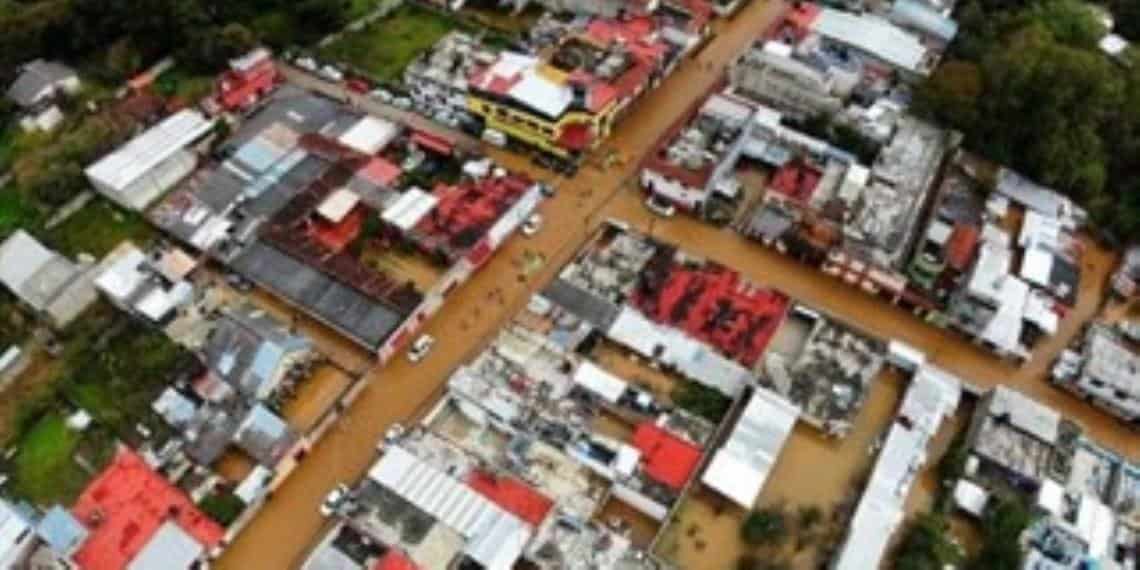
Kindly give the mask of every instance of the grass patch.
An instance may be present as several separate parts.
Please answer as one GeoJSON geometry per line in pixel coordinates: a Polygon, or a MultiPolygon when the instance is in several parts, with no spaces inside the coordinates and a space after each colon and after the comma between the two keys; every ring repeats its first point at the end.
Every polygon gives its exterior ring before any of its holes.
{"type": "Polygon", "coordinates": [[[673,403],[679,407],[708,420],[718,425],[730,408],[732,401],[726,396],[717,390],[692,381],[682,381],[677,384],[670,394],[673,403]]]}
{"type": "Polygon", "coordinates": [[[31,203],[16,189],[10,186],[5,188],[0,188],[0,239],[5,238],[16,230],[22,228],[32,228],[38,226],[41,221],[41,215],[38,209],[31,203]]]}
{"type": "Polygon", "coordinates": [[[462,23],[455,19],[415,5],[405,4],[389,15],[374,22],[358,32],[347,33],[321,50],[322,57],[330,60],[347,63],[381,81],[391,80],[399,76],[403,69],[421,53],[432,46],[442,37],[452,30],[467,28],[462,23]]]}
{"type": "Polygon", "coordinates": [[[22,438],[18,453],[13,457],[12,474],[12,486],[17,494],[39,505],[49,505],[58,502],[68,505],[79,494],[88,479],[88,474],[74,461],[73,456],[81,440],[81,434],[68,428],[63,417],[57,413],[50,413],[41,417],[22,438]]]}
{"type": "Polygon", "coordinates": [[[189,102],[196,101],[210,94],[213,89],[213,77],[206,75],[193,75],[176,66],[159,76],[155,82],[155,88],[158,93],[166,97],[174,97],[189,102]]]}
{"type": "Polygon", "coordinates": [[[154,231],[140,215],[123,211],[101,198],[96,198],[61,224],[46,232],[46,241],[65,256],[71,258],[80,253],[88,253],[100,258],[124,240],[131,240],[140,245],[150,240],[154,235],[154,231]]]}
{"type": "Polygon", "coordinates": [[[246,507],[245,503],[231,492],[214,492],[201,500],[198,505],[200,509],[212,519],[224,527],[227,527],[239,517],[246,507]]]}

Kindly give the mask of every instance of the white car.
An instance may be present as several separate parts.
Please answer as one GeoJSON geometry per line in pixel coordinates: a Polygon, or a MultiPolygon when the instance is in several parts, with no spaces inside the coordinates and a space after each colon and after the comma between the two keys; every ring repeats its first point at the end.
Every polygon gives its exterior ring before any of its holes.
{"type": "Polygon", "coordinates": [[[527,218],[523,223],[521,227],[521,233],[525,236],[530,237],[536,235],[542,227],[543,219],[540,213],[534,213],[527,218]]]}
{"type": "Polygon", "coordinates": [[[332,65],[324,65],[320,70],[320,74],[327,79],[338,83],[344,79],[344,73],[332,65]]]}
{"type": "Polygon", "coordinates": [[[348,497],[350,490],[346,484],[338,484],[335,488],[330,491],[326,496],[320,507],[320,512],[323,517],[330,517],[335,513],[343,501],[348,497]]]}
{"type": "Polygon", "coordinates": [[[423,360],[428,354],[435,343],[435,339],[431,335],[425,334],[417,338],[412,344],[407,353],[408,360],[413,363],[417,363],[423,360]]]}
{"type": "Polygon", "coordinates": [[[302,57],[298,57],[294,62],[296,66],[310,72],[317,72],[319,67],[316,61],[311,57],[304,56],[302,57]]]}
{"type": "Polygon", "coordinates": [[[670,202],[652,193],[645,203],[647,208],[652,212],[662,217],[672,217],[676,212],[676,207],[670,202]]]}
{"type": "Polygon", "coordinates": [[[394,423],[386,431],[383,440],[378,445],[376,450],[380,453],[385,452],[388,446],[400,440],[400,438],[405,434],[405,429],[403,425],[398,423],[394,423]]]}

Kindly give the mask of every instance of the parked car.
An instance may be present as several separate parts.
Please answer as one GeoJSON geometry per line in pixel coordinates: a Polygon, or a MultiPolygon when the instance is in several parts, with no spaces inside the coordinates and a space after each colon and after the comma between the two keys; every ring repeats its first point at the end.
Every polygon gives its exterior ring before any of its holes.
{"type": "Polygon", "coordinates": [[[382,88],[371,90],[370,95],[384,103],[391,103],[394,98],[394,96],[391,92],[386,89],[382,88]]]}
{"type": "Polygon", "coordinates": [[[406,431],[403,425],[399,423],[393,423],[386,431],[383,440],[377,445],[377,453],[384,453],[388,447],[390,445],[399,441],[406,431]]]}
{"type": "Polygon", "coordinates": [[[346,484],[339,484],[328,493],[320,506],[320,512],[322,516],[329,517],[336,513],[338,509],[344,501],[349,496],[350,490],[346,484]]]}
{"type": "Polygon", "coordinates": [[[544,182],[539,182],[538,185],[539,185],[540,193],[545,197],[550,198],[555,196],[556,190],[554,186],[548,183],[544,182]]]}
{"type": "Polygon", "coordinates": [[[319,68],[318,64],[312,57],[302,56],[294,60],[295,65],[300,68],[310,72],[317,72],[319,68]]]}
{"type": "Polygon", "coordinates": [[[344,78],[344,74],[342,71],[331,65],[325,65],[320,68],[320,74],[325,78],[331,81],[338,82],[342,81],[344,78]]]}
{"type": "Polygon", "coordinates": [[[495,129],[487,128],[482,132],[482,140],[497,147],[502,148],[507,146],[508,140],[507,136],[502,132],[495,129]]]}
{"type": "Polygon", "coordinates": [[[358,78],[353,78],[346,81],[346,87],[348,90],[358,94],[367,94],[371,87],[366,80],[358,78]]]}
{"type": "Polygon", "coordinates": [[[532,213],[523,223],[521,227],[521,231],[523,235],[528,237],[536,235],[542,227],[543,219],[540,213],[532,213]]]}
{"type": "Polygon", "coordinates": [[[676,214],[676,207],[669,201],[655,194],[651,194],[645,203],[647,208],[656,215],[667,218],[676,214]]]}
{"type": "Polygon", "coordinates": [[[428,334],[424,334],[417,338],[412,344],[408,351],[407,356],[408,360],[413,363],[417,363],[423,360],[431,350],[435,343],[435,338],[428,334]]]}

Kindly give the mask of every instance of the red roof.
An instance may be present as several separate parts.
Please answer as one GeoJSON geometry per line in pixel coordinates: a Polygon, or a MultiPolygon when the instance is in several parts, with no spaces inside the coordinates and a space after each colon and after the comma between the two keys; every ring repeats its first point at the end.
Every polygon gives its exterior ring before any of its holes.
{"type": "Polygon", "coordinates": [[[770,187],[775,191],[799,202],[806,202],[813,194],[822,176],[820,171],[796,159],[784,165],[774,174],[770,187]]]}
{"type": "Polygon", "coordinates": [[[681,490],[698,466],[701,454],[701,448],[676,436],[651,422],[644,422],[638,426],[633,436],[632,445],[641,451],[645,471],[650,478],[675,490],[681,490]]]}
{"type": "Polygon", "coordinates": [[[393,549],[389,551],[377,561],[371,570],[418,570],[418,568],[414,563],[401,553],[393,549]]]}
{"type": "Polygon", "coordinates": [[[150,540],[165,521],[171,520],[208,550],[215,548],[223,538],[224,529],[200,511],[185,494],[148,466],[138,455],[126,448],[120,448],[112,462],[81,494],[72,510],[73,514],[89,531],[88,537],[73,558],[82,570],[120,570],[125,568],[150,540]]]}
{"type": "Polygon", "coordinates": [[[444,138],[424,131],[416,131],[411,138],[412,142],[421,147],[439,154],[446,155],[450,155],[452,151],[453,143],[444,138]]]}
{"type": "Polygon", "coordinates": [[[559,146],[570,150],[579,151],[587,149],[593,141],[593,134],[588,124],[582,123],[571,123],[562,129],[558,142],[559,146]]]}
{"type": "Polygon", "coordinates": [[[949,266],[958,271],[965,271],[974,255],[980,235],[980,229],[976,226],[959,224],[954,227],[946,245],[946,258],[949,266]]]}
{"type": "Polygon", "coordinates": [[[359,206],[350,211],[340,222],[333,223],[323,219],[312,220],[309,230],[310,235],[325,248],[334,253],[340,253],[360,235],[366,216],[370,214],[375,215],[374,212],[369,212],[359,206]]]}
{"type": "Polygon", "coordinates": [[[372,157],[358,172],[359,175],[372,182],[381,186],[392,187],[402,174],[401,168],[388,160],[381,157],[372,157]]]}
{"type": "Polygon", "coordinates": [[[468,486],[507,511],[517,516],[534,527],[538,527],[546,517],[553,505],[553,501],[524,483],[509,477],[501,477],[479,470],[475,470],[469,476],[467,482],[468,486]]]}

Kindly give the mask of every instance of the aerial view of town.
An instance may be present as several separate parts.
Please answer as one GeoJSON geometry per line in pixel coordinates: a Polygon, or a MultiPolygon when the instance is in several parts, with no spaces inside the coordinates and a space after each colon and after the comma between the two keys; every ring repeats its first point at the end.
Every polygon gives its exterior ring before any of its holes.
{"type": "Polygon", "coordinates": [[[1140,0],[0,0],[0,570],[1140,570],[1140,0]]]}

